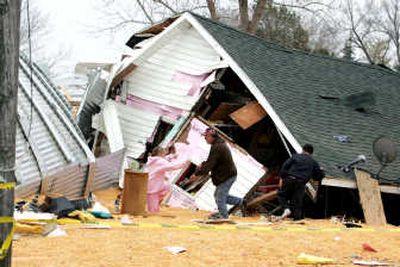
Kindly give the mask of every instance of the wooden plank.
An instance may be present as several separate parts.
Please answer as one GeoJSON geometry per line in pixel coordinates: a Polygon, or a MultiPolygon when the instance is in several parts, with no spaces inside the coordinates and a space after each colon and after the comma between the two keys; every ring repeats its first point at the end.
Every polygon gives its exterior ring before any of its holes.
{"type": "Polygon", "coordinates": [[[88,167],[89,169],[88,176],[84,193],[84,198],[86,198],[88,197],[90,192],[91,186],[95,177],[95,163],[90,163],[88,167]]]}
{"type": "Polygon", "coordinates": [[[111,86],[109,87],[113,88],[117,85],[130,73],[138,66],[136,65],[131,63],[114,77],[111,83],[111,86]]]}
{"type": "Polygon", "coordinates": [[[208,119],[210,121],[218,121],[228,119],[230,114],[236,110],[242,105],[235,103],[222,102],[214,111],[208,119]]]}
{"type": "Polygon", "coordinates": [[[356,179],[361,203],[364,214],[365,220],[367,224],[377,226],[381,226],[386,225],[386,219],[383,206],[379,184],[377,180],[372,178],[368,173],[359,170],[355,170],[356,179]]]}
{"type": "Polygon", "coordinates": [[[267,201],[270,201],[276,199],[278,195],[278,190],[274,190],[274,191],[269,192],[260,196],[255,198],[248,203],[247,206],[248,207],[254,207],[263,203],[267,201]]]}
{"type": "Polygon", "coordinates": [[[41,195],[45,195],[48,190],[48,182],[49,178],[46,175],[44,178],[43,176],[40,187],[40,191],[39,191],[41,195]]]}
{"type": "Polygon", "coordinates": [[[241,128],[246,129],[250,127],[264,118],[267,114],[266,112],[261,105],[257,102],[250,102],[250,103],[230,114],[230,116],[241,128]]]}
{"type": "MultiPolygon", "coordinates": [[[[357,188],[356,181],[352,179],[331,177],[328,176],[323,179],[321,185],[326,186],[344,188],[352,189],[356,189],[357,188]]],[[[400,186],[396,185],[380,185],[380,190],[382,193],[395,194],[400,195],[400,186]]]]}

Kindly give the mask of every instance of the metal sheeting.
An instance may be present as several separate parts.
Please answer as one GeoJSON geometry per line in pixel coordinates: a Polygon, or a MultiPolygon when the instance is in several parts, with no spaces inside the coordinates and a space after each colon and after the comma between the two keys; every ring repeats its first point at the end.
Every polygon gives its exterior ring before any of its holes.
{"type": "Polygon", "coordinates": [[[92,116],[100,112],[101,109],[100,106],[104,100],[104,96],[107,88],[107,84],[108,74],[104,71],[100,69],[96,69],[98,70],[93,70],[89,77],[89,84],[87,88],[86,92],[82,100],[82,103],[78,112],[77,118],[77,122],[84,135],[86,139],[90,138],[92,121],[92,116]]]}
{"type": "Polygon", "coordinates": [[[17,168],[15,172],[18,181],[21,185],[16,188],[15,194],[20,197],[25,197],[36,191],[39,187],[41,179],[41,173],[37,161],[33,160],[34,156],[29,145],[26,140],[21,130],[21,127],[17,127],[16,132],[16,166],[24,166],[24,168],[17,168]]]}
{"type": "Polygon", "coordinates": [[[122,171],[122,164],[124,157],[125,149],[121,150],[113,153],[96,159],[95,168],[95,177],[92,182],[93,183],[89,186],[90,191],[96,191],[101,190],[117,185],[122,171]]]}
{"type": "MultiPolygon", "coordinates": [[[[19,78],[18,103],[18,114],[16,160],[16,176],[18,184],[16,191],[16,197],[31,195],[38,192],[40,183],[43,178],[72,163],[86,164],[89,162],[94,161],[94,157],[85,143],[78,127],[73,120],[69,106],[63,97],[49,80],[37,66],[33,64],[32,75],[32,87],[31,84],[31,71],[28,61],[22,55],[20,59],[19,78]]],[[[79,173],[78,177],[73,175],[68,177],[64,175],[61,179],[65,182],[64,186],[70,189],[81,185],[75,184],[77,178],[83,181],[82,175],[79,173]]],[[[82,193],[82,187],[81,189],[73,192],[69,195],[77,195],[82,193]]]]}
{"type": "Polygon", "coordinates": [[[107,100],[104,104],[104,108],[102,112],[102,117],[105,127],[105,133],[108,139],[109,144],[112,149],[112,153],[117,149],[126,148],[126,155],[132,158],[137,158],[143,153],[147,139],[151,136],[156,127],[159,120],[159,115],[148,112],[116,102],[112,100],[107,100]],[[121,134],[122,136],[122,144],[121,144],[121,134]],[[113,112],[115,108],[116,112],[113,112]]]}
{"type": "Polygon", "coordinates": [[[180,33],[176,35],[176,38],[169,39],[166,43],[143,62],[129,75],[124,79],[124,87],[128,89],[128,93],[143,99],[165,105],[189,111],[197,100],[199,96],[187,96],[191,84],[181,82],[173,80],[174,74],[178,71],[197,75],[209,72],[217,65],[221,63],[221,59],[211,46],[192,28],[182,28],[180,33]]]}
{"type": "Polygon", "coordinates": [[[80,164],[73,163],[75,164],[70,164],[64,167],[53,174],[46,177],[44,184],[44,191],[48,194],[62,195],[69,199],[77,199],[82,197],[86,183],[86,179],[88,171],[88,165],[81,166],[80,164]]]}
{"type": "MultiPolygon", "coordinates": [[[[69,199],[78,199],[83,197],[88,182],[89,192],[106,189],[115,185],[118,184],[119,177],[122,170],[122,163],[124,155],[124,149],[121,150],[106,156],[96,159],[95,164],[91,165],[95,168],[93,180],[88,181],[88,174],[90,165],[89,163],[85,164],[74,163],[66,165],[55,171],[51,174],[46,176],[43,181],[42,190],[46,195],[62,195],[69,199]]],[[[23,187],[17,187],[16,193],[17,191],[19,197],[29,196],[32,192],[31,191],[37,192],[40,181],[40,179],[33,179],[23,183],[23,187]]]]}

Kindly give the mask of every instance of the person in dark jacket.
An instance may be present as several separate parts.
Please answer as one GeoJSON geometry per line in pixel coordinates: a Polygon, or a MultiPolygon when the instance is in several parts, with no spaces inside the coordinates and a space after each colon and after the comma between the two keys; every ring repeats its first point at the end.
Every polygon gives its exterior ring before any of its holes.
{"type": "Polygon", "coordinates": [[[300,154],[295,154],[282,165],[279,175],[281,177],[282,181],[281,187],[278,193],[278,198],[280,206],[284,211],[281,217],[284,218],[292,214],[294,219],[298,220],[302,219],[302,214],[303,200],[305,192],[305,186],[311,178],[318,181],[322,180],[324,173],[317,162],[312,158],[313,150],[313,146],[309,144],[303,145],[303,152],[300,154]]]}
{"type": "Polygon", "coordinates": [[[242,199],[228,194],[237,177],[237,170],[229,148],[223,139],[221,139],[215,129],[208,128],[203,135],[204,135],[207,142],[211,147],[207,160],[201,164],[199,168],[195,172],[191,179],[194,180],[199,176],[207,175],[210,171],[212,182],[216,187],[214,196],[218,209],[218,213],[212,214],[209,219],[225,219],[229,217],[227,208],[227,204],[234,205],[242,205],[242,199]]]}

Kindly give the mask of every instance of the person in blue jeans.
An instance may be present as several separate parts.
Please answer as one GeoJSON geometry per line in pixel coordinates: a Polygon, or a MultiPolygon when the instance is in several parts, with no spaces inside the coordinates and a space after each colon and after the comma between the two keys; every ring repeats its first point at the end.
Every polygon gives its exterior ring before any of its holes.
{"type": "Polygon", "coordinates": [[[214,196],[218,209],[218,213],[213,214],[208,218],[213,219],[227,219],[229,216],[227,206],[227,204],[234,205],[243,205],[243,199],[228,194],[237,177],[237,171],[230,149],[222,138],[220,138],[216,130],[212,128],[208,128],[203,134],[207,143],[211,145],[211,148],[207,160],[200,165],[196,170],[194,174],[191,178],[191,180],[195,180],[199,176],[207,175],[210,171],[212,181],[216,188],[214,196]]]}

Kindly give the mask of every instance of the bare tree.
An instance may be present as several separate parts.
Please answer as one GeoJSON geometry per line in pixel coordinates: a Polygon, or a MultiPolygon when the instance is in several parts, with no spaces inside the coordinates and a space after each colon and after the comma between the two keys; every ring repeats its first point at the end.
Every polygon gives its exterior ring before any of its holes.
{"type": "Polygon", "coordinates": [[[70,53],[69,49],[62,48],[56,49],[53,51],[48,51],[45,44],[50,36],[50,31],[48,26],[49,20],[49,14],[44,13],[35,3],[31,1],[28,4],[27,0],[23,0],[21,4],[20,42],[20,49],[22,53],[31,57],[33,61],[39,64],[47,74],[53,78],[58,75],[57,70],[57,66],[63,59],[67,58],[70,53]]]}
{"type": "Polygon", "coordinates": [[[46,37],[49,33],[47,26],[48,20],[48,15],[43,12],[35,5],[30,4],[29,7],[26,0],[23,0],[21,4],[21,12],[20,35],[20,48],[24,53],[28,53],[29,45],[32,45],[32,50],[38,50],[43,49],[43,45],[41,44],[40,40],[46,37]],[[29,15],[28,12],[28,6],[29,8],[29,15]],[[29,23],[27,22],[29,18],[29,23]]]}
{"type": "Polygon", "coordinates": [[[288,8],[299,9],[312,13],[317,12],[323,7],[327,7],[326,0],[282,0],[278,1],[274,0],[232,0],[227,3],[216,0],[197,0],[189,1],[167,0],[151,0],[147,1],[139,0],[102,0],[102,8],[97,8],[106,25],[101,31],[116,31],[124,27],[131,26],[138,24],[145,25],[150,25],[159,20],[187,11],[195,12],[201,15],[208,16],[212,19],[217,21],[224,18],[227,14],[232,15],[235,13],[228,10],[236,10],[239,21],[239,28],[250,33],[255,33],[259,26],[263,17],[266,13],[266,9],[268,5],[277,5],[284,6],[288,8]]]}
{"type": "Polygon", "coordinates": [[[400,66],[400,0],[384,0],[382,3],[382,15],[376,17],[375,21],[374,26],[377,31],[385,36],[386,41],[388,45],[386,45],[389,51],[391,45],[391,47],[395,58],[393,64],[395,66],[400,66]]]}
{"type": "Polygon", "coordinates": [[[387,0],[377,1],[369,0],[360,4],[359,1],[351,0],[345,0],[345,7],[343,11],[344,16],[340,20],[336,27],[343,30],[343,32],[350,31],[352,36],[351,40],[356,50],[354,54],[358,54],[360,59],[364,59],[371,64],[383,64],[391,66],[399,66],[400,60],[400,0],[387,0]]]}
{"type": "MultiPolygon", "coordinates": [[[[373,19],[366,13],[360,14],[360,11],[358,14],[354,10],[354,5],[352,0],[347,0],[347,13],[349,24],[350,30],[354,37],[352,39],[357,48],[361,49],[369,63],[373,64],[374,62],[372,58],[368,49],[368,44],[371,40],[371,36],[374,31],[373,27],[374,23],[373,19]]],[[[370,0],[367,4],[371,10],[372,4],[372,0],[370,0]]]]}
{"type": "Polygon", "coordinates": [[[369,52],[369,54],[372,60],[375,64],[379,64],[388,65],[390,64],[390,57],[389,59],[388,54],[390,47],[390,45],[389,40],[383,39],[379,40],[378,38],[376,41],[372,42],[369,43],[367,48],[369,52]]]}
{"type": "MultiPolygon", "coordinates": [[[[219,16],[218,16],[216,7],[215,2],[214,0],[206,0],[207,2],[207,7],[210,13],[211,20],[212,19],[216,21],[220,20],[219,19],[219,16]]],[[[247,3],[247,0],[246,1],[247,3]]]]}

